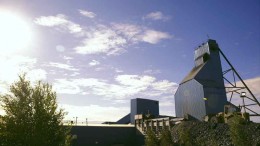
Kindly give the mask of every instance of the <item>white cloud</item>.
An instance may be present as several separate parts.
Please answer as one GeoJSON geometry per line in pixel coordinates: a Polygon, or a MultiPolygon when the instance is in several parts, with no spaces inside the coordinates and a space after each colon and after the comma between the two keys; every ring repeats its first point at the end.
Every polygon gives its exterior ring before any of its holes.
{"type": "Polygon", "coordinates": [[[161,80],[163,81],[156,82],[152,84],[152,86],[155,90],[164,91],[171,91],[172,90],[173,92],[173,87],[177,87],[178,85],[178,84],[171,82],[170,82],[167,80],[161,80]]]}
{"type": "Polygon", "coordinates": [[[41,69],[34,69],[32,70],[27,73],[27,78],[31,81],[33,82],[41,80],[45,80],[47,78],[46,74],[47,76],[47,72],[45,70],[41,69]]]}
{"type": "Polygon", "coordinates": [[[104,53],[108,55],[116,55],[125,50],[123,49],[127,42],[123,37],[118,35],[115,31],[104,26],[100,26],[98,30],[95,30],[89,34],[90,36],[83,40],[82,45],[78,46],[79,47],[74,48],[77,53],[82,54],[99,54],[104,53]]]}
{"type": "Polygon", "coordinates": [[[80,25],[79,24],[75,24],[75,23],[69,21],[68,25],[67,23],[67,28],[70,32],[71,33],[78,33],[82,32],[82,29],[80,25]]]}
{"type": "Polygon", "coordinates": [[[18,75],[21,75],[22,73],[26,73],[26,78],[32,82],[34,82],[40,80],[45,80],[47,77],[47,73],[45,70],[37,68],[35,68],[35,63],[36,65],[37,61],[35,58],[32,58],[24,56],[17,55],[15,56],[0,56],[0,68],[2,68],[2,70],[0,72],[0,93],[6,93],[9,91],[9,87],[14,81],[18,80],[18,75]]]}
{"type": "MultiPolygon", "coordinates": [[[[255,96],[255,97],[259,97],[260,95],[260,77],[255,77],[257,78],[253,78],[245,80],[244,81],[248,87],[255,96]]],[[[239,92],[246,92],[247,96],[250,96],[248,97],[252,98],[249,92],[248,93],[246,89],[242,89],[244,90],[239,90],[239,92]]],[[[238,81],[237,83],[236,81],[236,85],[239,87],[243,87],[245,86],[241,83],[243,82],[238,81]]],[[[237,98],[240,102],[241,100],[241,98],[239,96],[241,95],[236,95],[239,97],[237,98]]],[[[232,89],[227,90],[229,91],[229,90],[231,91],[232,89]]],[[[231,100],[235,100],[234,98],[231,100]]],[[[228,86],[227,84],[226,86],[228,86]]]]}
{"type": "Polygon", "coordinates": [[[160,107],[162,106],[163,107],[173,107],[174,105],[173,101],[174,101],[174,98],[171,99],[173,100],[168,100],[162,101],[159,103],[160,107]]]}
{"type": "MultiPolygon", "coordinates": [[[[9,90],[8,88],[8,85],[5,84],[0,82],[0,94],[7,94],[9,90]]],[[[0,109],[0,115],[1,115],[1,109],[0,109]]],[[[0,107],[1,108],[1,107],[0,107]]]]}
{"type": "MultiPolygon", "coordinates": [[[[124,23],[113,23],[109,26],[103,25],[96,25],[94,28],[88,27],[88,31],[84,31],[80,25],[73,22],[69,20],[64,14],[59,14],[55,16],[43,16],[36,18],[34,22],[39,25],[57,28],[58,30],[65,31],[75,34],[79,36],[84,36],[85,38],[81,40],[80,44],[74,47],[75,52],[79,54],[99,54],[114,55],[118,55],[126,51],[125,49],[132,44],[141,43],[139,42],[144,42],[152,44],[157,44],[162,40],[172,38],[167,32],[163,32],[144,27],[142,26],[124,23]]],[[[78,10],[81,14],[88,17],[93,18],[95,17],[95,13],[82,10],[78,10]]],[[[57,45],[56,49],[62,52],[66,49],[62,46],[57,45]]]]}
{"type": "Polygon", "coordinates": [[[73,77],[76,76],[81,74],[79,72],[75,72],[70,75],[71,76],[73,77]]]}
{"type": "Polygon", "coordinates": [[[172,91],[176,88],[175,83],[170,82],[165,80],[161,81],[156,81],[156,78],[151,76],[126,75],[119,75],[115,77],[115,83],[108,83],[108,81],[94,78],[81,78],[68,80],[66,79],[56,79],[54,85],[54,87],[56,87],[58,93],[75,94],[82,94],[84,93],[98,95],[106,98],[113,99],[125,99],[127,98],[138,94],[143,95],[151,96],[155,96],[155,93],[157,97],[163,94],[172,94],[174,93],[172,91]]]}
{"type": "Polygon", "coordinates": [[[148,69],[150,70],[145,70],[144,73],[147,74],[154,75],[152,74],[157,74],[161,73],[161,71],[157,69],[158,70],[154,70],[148,69]]]}
{"type": "Polygon", "coordinates": [[[84,79],[86,78],[83,78],[79,79],[74,79],[73,82],[77,85],[85,87],[99,87],[106,86],[107,84],[105,80],[102,80],[94,78],[88,78],[84,79]]]}
{"type": "Polygon", "coordinates": [[[65,109],[65,111],[69,114],[65,116],[65,120],[76,120],[72,118],[74,117],[78,117],[78,123],[83,122],[85,122],[87,117],[89,123],[97,122],[101,123],[105,121],[116,121],[123,117],[124,116],[129,113],[129,107],[121,107],[103,106],[95,105],[83,106],[79,106],[64,104],[60,104],[60,107],[65,109]]]}
{"type": "Polygon", "coordinates": [[[103,67],[97,67],[96,66],[95,71],[102,71],[106,69],[103,67]]]}
{"type": "Polygon", "coordinates": [[[117,80],[120,84],[128,86],[142,87],[146,87],[150,85],[150,84],[156,80],[154,77],[149,76],[145,76],[131,75],[119,75],[115,78],[116,82],[117,80]]]}
{"type": "Polygon", "coordinates": [[[32,69],[34,65],[37,61],[35,58],[32,58],[18,55],[16,56],[0,56],[0,68],[2,68],[2,70],[0,72],[0,82],[3,82],[9,84],[18,79],[18,74],[25,72],[31,71],[29,70],[32,69]]]}
{"type": "Polygon", "coordinates": [[[82,31],[82,29],[80,25],[68,20],[65,15],[61,14],[59,14],[55,16],[42,16],[38,18],[37,17],[34,21],[36,24],[48,27],[56,27],[60,28],[64,30],[68,30],[71,33],[78,33],[82,31]]]}
{"type": "Polygon", "coordinates": [[[61,45],[57,45],[56,48],[57,51],[60,52],[64,52],[65,51],[65,47],[61,45]]]}
{"type": "MultiPolygon", "coordinates": [[[[253,78],[245,80],[245,82],[249,88],[255,95],[255,96],[259,97],[260,95],[260,77],[255,77],[257,78],[253,78]]],[[[239,86],[243,84],[240,82],[237,83],[238,87],[239,86]]]]}
{"type": "Polygon", "coordinates": [[[53,62],[51,62],[47,65],[45,66],[49,66],[58,68],[72,71],[77,71],[79,70],[70,65],[61,63],[53,62]]]}
{"type": "Polygon", "coordinates": [[[170,17],[169,16],[165,16],[162,12],[158,11],[154,12],[152,12],[148,14],[144,17],[144,19],[159,20],[164,20],[165,21],[170,19],[170,17]]]}
{"type": "Polygon", "coordinates": [[[89,64],[91,66],[96,66],[100,64],[100,62],[96,60],[92,60],[89,64]]]}
{"type": "Polygon", "coordinates": [[[142,27],[135,25],[131,24],[117,23],[113,23],[112,26],[116,31],[117,32],[123,35],[126,39],[130,41],[135,42],[139,40],[138,38],[138,34],[139,35],[142,33],[143,29],[142,27]]]}
{"type": "MultiPolygon", "coordinates": [[[[57,93],[66,94],[82,94],[91,93],[95,91],[93,90],[101,89],[105,89],[108,84],[106,83],[105,82],[105,81],[93,78],[78,78],[76,79],[69,79],[71,80],[65,79],[55,79],[54,86],[54,87],[57,91],[57,93]],[[85,91],[83,90],[83,86],[85,90],[86,89],[88,90],[85,91]],[[88,88],[93,89],[91,90],[87,89],[88,88]],[[84,87],[88,87],[86,88],[84,87]]],[[[96,93],[95,94],[99,95],[100,94],[96,93]]]]}
{"type": "Polygon", "coordinates": [[[117,73],[121,73],[125,71],[122,70],[117,68],[115,68],[115,72],[117,73]]]}
{"type": "Polygon", "coordinates": [[[42,16],[38,18],[36,18],[34,22],[37,24],[49,27],[57,26],[62,25],[64,25],[68,23],[68,21],[65,16],[66,15],[59,14],[55,16],[42,16]]]}
{"type": "Polygon", "coordinates": [[[79,10],[79,13],[83,15],[84,16],[91,18],[93,18],[97,15],[94,13],[89,11],[83,10],[79,10]]]}
{"type": "Polygon", "coordinates": [[[74,58],[67,56],[63,56],[63,59],[66,60],[72,60],[74,58]]]}
{"type": "MultiPolygon", "coordinates": [[[[248,87],[257,99],[259,103],[260,101],[260,77],[255,77],[257,78],[253,78],[245,80],[244,81],[248,87]]],[[[232,98],[231,102],[236,105],[243,105],[242,99],[239,94],[234,93],[233,97],[232,98]]],[[[248,106],[248,108],[260,114],[260,109],[258,105],[254,105],[252,106],[248,106]]],[[[239,90],[239,92],[240,92],[244,91],[249,98],[253,99],[253,98],[247,90],[239,90]]],[[[243,99],[245,99],[245,103],[246,105],[249,104],[256,103],[246,98],[243,99]]],[[[256,122],[260,122],[260,118],[258,117],[251,117],[252,120],[256,122]]],[[[241,83],[240,81],[235,84],[239,87],[243,87],[242,81],[241,83]]],[[[228,101],[229,99],[231,94],[228,94],[228,101]]],[[[249,112],[248,109],[247,112],[249,112]]]]}
{"type": "Polygon", "coordinates": [[[103,25],[98,25],[96,29],[93,29],[89,31],[87,37],[82,41],[80,45],[74,48],[75,52],[81,54],[101,54],[114,55],[118,55],[126,51],[125,48],[132,44],[141,43],[139,42],[144,42],[152,44],[156,44],[160,42],[162,40],[172,38],[170,37],[172,36],[165,32],[158,31],[144,27],[139,26],[130,24],[114,23],[113,22],[111,27],[103,25]]]}
{"type": "Polygon", "coordinates": [[[171,37],[172,36],[165,32],[158,31],[144,27],[139,26],[131,24],[113,23],[112,25],[115,30],[121,34],[129,41],[132,43],[145,42],[153,44],[157,44],[160,40],[165,39],[170,39],[171,37]]]}
{"type": "Polygon", "coordinates": [[[80,94],[82,91],[78,85],[74,84],[72,84],[74,83],[65,79],[55,79],[55,81],[53,85],[54,90],[58,93],[65,94],[80,94]]]}
{"type": "Polygon", "coordinates": [[[157,44],[160,40],[165,39],[167,39],[172,38],[170,37],[172,36],[167,33],[153,30],[147,30],[141,37],[144,42],[147,42],[153,44],[157,44]]]}

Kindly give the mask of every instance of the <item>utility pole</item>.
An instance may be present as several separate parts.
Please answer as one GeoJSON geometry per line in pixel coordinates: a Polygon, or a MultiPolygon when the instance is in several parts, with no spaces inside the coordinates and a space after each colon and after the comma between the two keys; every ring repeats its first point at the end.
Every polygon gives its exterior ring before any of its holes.
{"type": "Polygon", "coordinates": [[[77,118],[79,117],[72,117],[76,119],[75,125],[77,125],[77,118]]]}

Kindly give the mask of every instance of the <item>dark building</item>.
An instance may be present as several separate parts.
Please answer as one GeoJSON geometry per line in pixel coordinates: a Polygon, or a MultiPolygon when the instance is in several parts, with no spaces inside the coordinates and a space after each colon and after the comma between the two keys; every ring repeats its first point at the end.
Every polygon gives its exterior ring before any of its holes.
{"type": "Polygon", "coordinates": [[[219,47],[215,40],[207,40],[209,41],[198,47],[195,51],[194,59],[195,63],[194,67],[187,76],[183,79],[178,88],[175,94],[175,108],[177,117],[182,117],[189,116],[198,120],[202,120],[205,115],[211,114],[215,114],[224,111],[224,106],[227,102],[226,94],[222,72],[221,62],[219,52],[219,47]]]}
{"type": "Polygon", "coordinates": [[[137,99],[131,99],[131,112],[116,122],[104,122],[103,125],[95,126],[73,126],[71,130],[72,135],[74,135],[73,146],[90,146],[94,145],[101,146],[139,146],[144,145],[144,137],[142,133],[135,127],[135,115],[142,114],[150,114],[154,116],[155,117],[162,117],[164,116],[159,116],[159,101],[158,101],[147,99],[135,98],[137,99]]]}
{"type": "Polygon", "coordinates": [[[154,116],[155,117],[159,117],[159,102],[154,100],[138,98],[134,99],[131,99],[131,109],[130,113],[125,116],[116,122],[116,124],[130,124],[128,123],[134,124],[135,120],[135,118],[134,120],[135,115],[142,114],[150,114],[154,116]]]}
{"type": "Polygon", "coordinates": [[[137,99],[132,99],[131,102],[131,107],[130,120],[131,124],[134,124],[135,120],[135,115],[142,114],[150,114],[156,117],[160,116],[159,115],[159,102],[154,100],[147,99],[135,98],[137,99]]]}
{"type": "Polygon", "coordinates": [[[112,125],[108,126],[73,126],[71,129],[71,134],[73,135],[73,139],[72,144],[74,146],[139,146],[144,145],[144,136],[133,126],[128,126],[124,125],[120,126],[115,126],[112,125]]]}

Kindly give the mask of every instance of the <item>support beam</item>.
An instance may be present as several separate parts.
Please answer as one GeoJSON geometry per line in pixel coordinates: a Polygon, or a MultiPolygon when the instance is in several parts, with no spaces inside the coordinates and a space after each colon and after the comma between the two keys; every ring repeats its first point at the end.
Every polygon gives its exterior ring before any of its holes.
{"type": "Polygon", "coordinates": [[[233,71],[237,76],[245,87],[250,94],[253,98],[254,100],[258,105],[260,108],[260,103],[259,102],[251,91],[240,76],[237,72],[233,66],[224,54],[221,50],[222,49],[218,49],[221,55],[222,55],[225,60],[229,65],[233,71]]]}

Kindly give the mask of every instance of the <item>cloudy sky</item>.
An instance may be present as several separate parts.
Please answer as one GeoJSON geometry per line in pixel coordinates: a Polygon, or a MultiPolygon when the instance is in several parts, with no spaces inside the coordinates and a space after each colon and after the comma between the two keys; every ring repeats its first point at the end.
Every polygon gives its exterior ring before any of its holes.
{"type": "Polygon", "coordinates": [[[187,0],[183,1],[167,0],[154,1],[148,0],[98,0],[55,0],[35,1],[23,0],[19,1],[13,0],[0,0],[0,93],[6,93],[10,84],[17,79],[17,75],[22,72],[27,72],[27,76],[32,82],[36,80],[43,80],[52,84],[58,95],[58,102],[68,113],[65,119],[72,119],[77,116],[79,121],[83,121],[87,118],[91,121],[115,121],[130,112],[130,98],[146,98],[160,101],[160,114],[167,115],[175,115],[174,94],[180,82],[194,66],[193,55],[194,49],[209,38],[216,40],[223,51],[240,74],[247,82],[258,98],[260,94],[260,28],[260,2],[256,0],[245,1],[239,0],[211,0],[207,1],[203,0],[187,0]]]}

